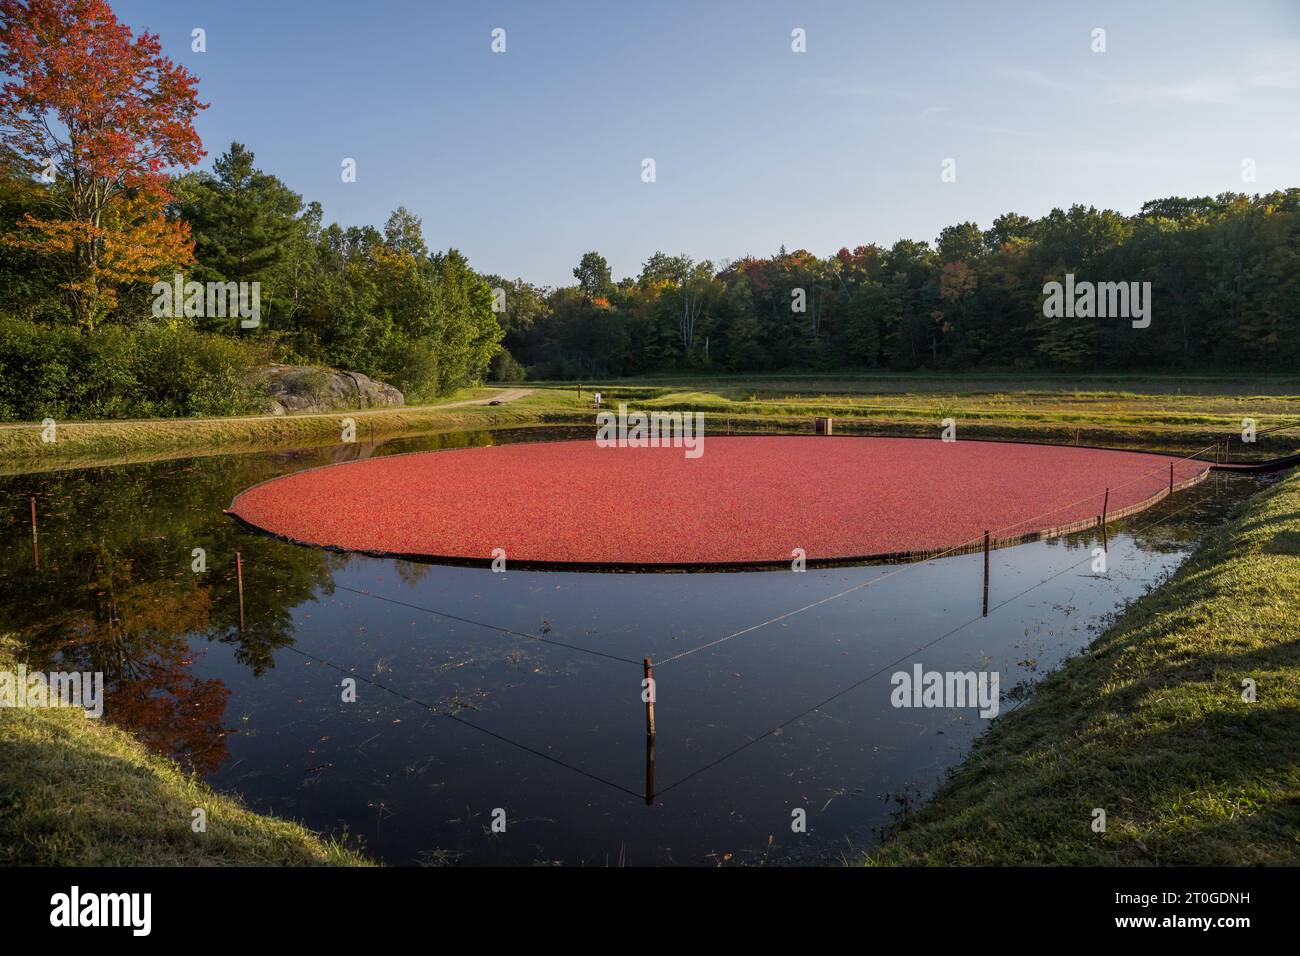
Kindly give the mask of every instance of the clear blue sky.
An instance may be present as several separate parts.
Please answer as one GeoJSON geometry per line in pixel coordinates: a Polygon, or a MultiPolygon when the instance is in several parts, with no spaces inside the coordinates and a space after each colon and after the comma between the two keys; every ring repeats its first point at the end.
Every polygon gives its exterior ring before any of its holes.
{"type": "Polygon", "coordinates": [[[656,248],[716,261],[803,247],[823,256],[861,243],[934,238],[943,225],[1016,211],[1033,216],[1077,201],[1132,213],[1148,198],[1300,186],[1300,0],[1085,3],[939,2],[486,2],[286,0],[115,0],[122,21],[160,34],[166,51],[201,77],[199,130],[211,160],[237,138],[256,152],[257,164],[324,208],[327,222],[380,225],[398,204],[421,216],[431,248],[459,247],[478,270],[566,285],[582,252],[596,248],[609,259],[616,278],[634,274],[656,248]],[[357,159],[358,182],[342,183],[342,158],[357,159]],[[507,53],[489,51],[494,27],[507,30],[507,53]],[[207,53],[190,51],[193,27],[207,30],[207,53]],[[957,183],[940,182],[941,161],[956,159],[957,183]],[[656,159],[657,183],[641,182],[641,160],[656,159]],[[791,52],[791,29],[806,30],[807,53],[791,52]],[[1106,53],[1089,50],[1094,27],[1106,29],[1106,53]],[[1257,161],[1257,182],[1242,183],[1241,161],[1257,161]]]}

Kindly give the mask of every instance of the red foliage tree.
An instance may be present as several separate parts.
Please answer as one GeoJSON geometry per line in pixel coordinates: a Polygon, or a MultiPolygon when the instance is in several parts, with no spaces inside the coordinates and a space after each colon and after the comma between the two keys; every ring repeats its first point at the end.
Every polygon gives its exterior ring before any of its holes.
{"type": "Polygon", "coordinates": [[[0,137],[37,173],[54,174],[48,193],[49,216],[24,218],[24,231],[12,241],[61,260],[74,317],[89,328],[116,302],[116,288],[123,283],[151,279],[166,265],[192,262],[193,249],[186,224],[164,220],[169,167],[193,166],[204,154],[192,120],[205,105],[197,101],[197,78],[162,54],[158,36],[145,32],[135,37],[103,0],[0,0],[0,69],[8,78],[0,89],[0,137]]]}

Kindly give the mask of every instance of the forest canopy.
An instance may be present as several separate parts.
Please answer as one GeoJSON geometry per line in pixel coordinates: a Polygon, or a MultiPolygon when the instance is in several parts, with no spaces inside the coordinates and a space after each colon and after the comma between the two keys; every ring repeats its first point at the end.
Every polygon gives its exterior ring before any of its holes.
{"type": "Polygon", "coordinates": [[[505,344],[510,355],[536,377],[593,378],[696,368],[730,372],[872,368],[933,371],[990,369],[1135,370],[1225,369],[1282,371],[1300,368],[1300,188],[1254,196],[1242,194],[1150,200],[1134,216],[1078,204],[1035,219],[1008,212],[984,228],[971,221],[944,227],[934,243],[903,239],[890,246],[862,245],[822,258],[802,249],[761,258],[748,255],[719,266],[655,252],[636,276],[612,282],[604,258],[588,251],[573,272],[578,285],[552,290],[489,276],[492,286],[506,288],[505,344]],[[1115,318],[1047,317],[1043,287],[1068,275],[1081,282],[1150,283],[1152,322],[1146,329],[1115,318]]]}

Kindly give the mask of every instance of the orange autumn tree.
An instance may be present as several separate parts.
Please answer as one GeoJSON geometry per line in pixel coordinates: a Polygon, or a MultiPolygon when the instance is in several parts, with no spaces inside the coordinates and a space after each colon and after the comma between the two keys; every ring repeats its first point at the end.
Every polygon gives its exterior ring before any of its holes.
{"type": "Polygon", "coordinates": [[[82,327],[91,328],[117,303],[117,290],[127,284],[154,280],[163,270],[193,262],[193,245],[186,223],[166,219],[168,168],[194,166],[204,154],[192,120],[205,105],[197,101],[197,78],[162,54],[158,36],[145,32],[135,37],[103,0],[0,0],[0,72],[7,78],[0,90],[0,138],[47,184],[45,210],[39,216],[26,213],[8,242],[50,257],[67,292],[72,315],[82,327]]]}

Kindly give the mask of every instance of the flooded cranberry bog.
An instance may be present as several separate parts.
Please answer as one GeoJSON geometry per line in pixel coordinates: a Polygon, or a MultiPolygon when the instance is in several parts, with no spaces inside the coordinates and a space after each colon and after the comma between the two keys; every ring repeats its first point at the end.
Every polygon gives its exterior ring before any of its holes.
{"type": "Polygon", "coordinates": [[[1168,494],[1204,479],[1211,466],[1202,460],[1115,450],[1025,443],[866,437],[813,438],[787,435],[716,437],[693,448],[657,438],[620,445],[579,439],[387,456],[303,471],[258,484],[236,495],[229,513],[253,527],[297,543],[376,555],[485,564],[507,561],[538,568],[644,570],[786,566],[800,553],[805,564],[926,556],[967,550],[987,532],[993,546],[1074,530],[1141,510],[1168,494]],[[655,501],[671,500],[674,526],[655,519],[655,501]]]}
{"type": "MultiPolygon", "coordinates": [[[[534,429],[24,474],[0,479],[8,507],[1,589],[5,619],[34,665],[105,673],[107,718],[253,806],[329,833],[360,837],[367,852],[391,865],[482,863],[594,865],[831,862],[874,845],[898,816],[925,799],[990,721],[1029,700],[1037,681],[1087,645],[1125,603],[1160,585],[1198,542],[1266,479],[1204,471],[1204,463],[1177,462],[1173,495],[1154,485],[1129,501],[1117,489],[1110,516],[1138,503],[1143,510],[1097,523],[1091,506],[1062,518],[1052,536],[989,549],[966,546],[964,530],[917,544],[938,556],[820,566],[813,546],[803,566],[740,570],[567,570],[511,565],[493,571],[489,541],[480,567],[371,555],[294,543],[224,513],[242,491],[293,474],[340,474],[433,455],[516,454],[519,443],[590,439],[590,432],[534,429]],[[934,705],[910,686],[933,673],[998,675],[968,706],[934,705]],[[645,658],[653,660],[654,736],[647,736],[645,658]]],[[[611,495],[601,506],[668,541],[693,541],[692,508],[666,485],[659,494],[611,495]]],[[[854,439],[788,439],[821,448],[854,439]]]]}

